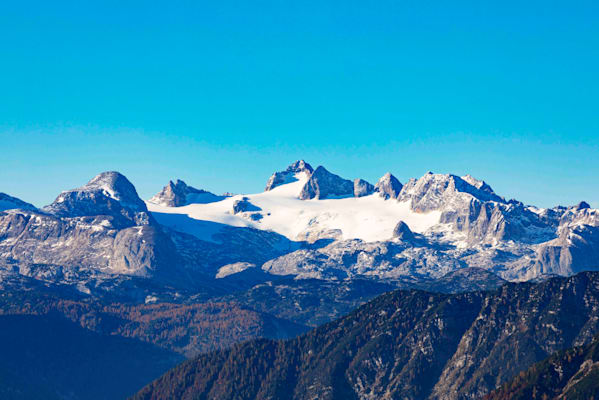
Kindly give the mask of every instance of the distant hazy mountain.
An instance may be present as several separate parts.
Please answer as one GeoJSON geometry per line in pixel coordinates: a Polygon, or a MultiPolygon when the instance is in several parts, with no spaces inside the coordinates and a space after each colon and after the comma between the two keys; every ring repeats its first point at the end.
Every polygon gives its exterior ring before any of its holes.
{"type": "Polygon", "coordinates": [[[25,202],[15,197],[10,196],[4,193],[0,193],[0,211],[3,211],[13,209],[35,210],[37,208],[31,204],[25,202]]]}
{"type": "MultiPolygon", "coordinates": [[[[417,291],[397,291],[380,296],[346,316],[294,339],[285,341],[257,340],[237,345],[231,349],[207,354],[181,364],[139,392],[134,399],[162,399],[167,398],[190,399],[359,399],[472,399],[481,397],[555,351],[575,345],[589,342],[599,329],[596,312],[599,307],[599,273],[582,273],[570,278],[554,278],[539,284],[507,284],[497,291],[464,293],[451,295],[417,291]]],[[[592,361],[585,364],[585,368],[594,368],[592,361]]],[[[564,368],[564,380],[571,373],[564,368]]]]}

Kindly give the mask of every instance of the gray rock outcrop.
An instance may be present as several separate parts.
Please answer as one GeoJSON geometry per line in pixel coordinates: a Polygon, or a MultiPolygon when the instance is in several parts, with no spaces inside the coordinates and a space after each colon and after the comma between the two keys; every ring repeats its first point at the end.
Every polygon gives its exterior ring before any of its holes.
{"type": "Polygon", "coordinates": [[[104,172],[95,177],[82,187],[61,193],[52,204],[44,208],[43,212],[28,210],[8,210],[0,215],[0,253],[6,259],[24,266],[35,264],[47,264],[84,271],[88,274],[118,274],[148,276],[164,272],[181,263],[171,241],[148,212],[144,202],[140,199],[133,185],[122,175],[117,172],[104,172]]]}
{"type": "Polygon", "coordinates": [[[397,199],[399,196],[403,186],[397,178],[390,173],[387,173],[381,177],[373,189],[386,199],[397,199]]]}
{"type": "Polygon", "coordinates": [[[244,212],[250,212],[261,211],[261,209],[250,202],[248,198],[246,197],[245,197],[240,200],[236,200],[233,204],[233,213],[236,214],[244,212]]]}
{"type": "Polygon", "coordinates": [[[149,202],[163,206],[172,207],[178,207],[193,204],[203,204],[215,202],[223,200],[226,196],[219,196],[205,190],[199,189],[189,186],[183,180],[176,180],[175,182],[171,181],[158,193],[149,200],[149,202]]]}
{"type": "Polygon", "coordinates": [[[322,199],[340,197],[350,197],[354,195],[354,184],[352,181],[344,179],[326,170],[323,166],[318,166],[311,175],[307,183],[305,184],[300,193],[299,198],[303,200],[314,199],[322,199]]]}
{"type": "Polygon", "coordinates": [[[354,180],[354,197],[361,197],[369,195],[373,193],[374,191],[374,186],[368,182],[362,179],[359,178],[354,180]]]}
{"type": "Polygon", "coordinates": [[[51,205],[43,207],[43,211],[56,216],[69,218],[78,217],[111,216],[120,227],[148,224],[150,218],[145,204],[139,197],[134,186],[124,176],[117,172],[111,171],[99,174],[82,187],[62,192],[51,205]]]}
{"type": "Polygon", "coordinates": [[[405,222],[401,221],[399,221],[399,222],[396,226],[393,231],[392,237],[404,241],[410,241],[414,239],[414,235],[413,233],[405,222]]]}

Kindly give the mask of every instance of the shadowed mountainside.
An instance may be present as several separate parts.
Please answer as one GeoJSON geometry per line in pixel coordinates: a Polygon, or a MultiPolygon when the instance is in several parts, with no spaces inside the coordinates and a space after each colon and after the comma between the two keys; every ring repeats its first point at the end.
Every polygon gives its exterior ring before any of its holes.
{"type": "Polygon", "coordinates": [[[191,398],[218,399],[303,399],[308,398],[331,399],[371,398],[384,399],[456,399],[479,398],[507,381],[536,362],[561,349],[588,342],[599,330],[596,314],[599,307],[599,273],[582,273],[569,278],[555,278],[540,284],[506,284],[496,291],[447,294],[400,290],[380,296],[346,316],[294,339],[284,341],[256,340],[237,345],[230,349],[200,356],[173,369],[138,393],[134,399],[191,398]]]}

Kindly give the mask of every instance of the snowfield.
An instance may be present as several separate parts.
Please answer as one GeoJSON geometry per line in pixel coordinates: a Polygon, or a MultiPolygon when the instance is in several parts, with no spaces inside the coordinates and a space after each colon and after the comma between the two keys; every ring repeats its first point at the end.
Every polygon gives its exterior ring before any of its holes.
{"type": "Polygon", "coordinates": [[[175,230],[191,234],[201,239],[212,241],[212,236],[219,231],[222,225],[238,227],[249,227],[277,232],[291,240],[304,240],[309,236],[331,231],[338,230],[338,239],[361,239],[368,242],[389,240],[395,227],[399,221],[404,221],[413,232],[422,233],[438,223],[441,215],[441,211],[433,211],[426,213],[418,213],[411,210],[409,201],[399,202],[394,199],[385,200],[377,193],[367,196],[317,200],[299,200],[298,195],[309,178],[304,171],[295,175],[296,181],[284,184],[268,191],[256,194],[231,196],[220,201],[203,204],[192,204],[180,207],[168,207],[146,202],[148,209],[160,223],[175,230]],[[234,213],[233,208],[234,203],[245,199],[261,211],[234,213]]]}

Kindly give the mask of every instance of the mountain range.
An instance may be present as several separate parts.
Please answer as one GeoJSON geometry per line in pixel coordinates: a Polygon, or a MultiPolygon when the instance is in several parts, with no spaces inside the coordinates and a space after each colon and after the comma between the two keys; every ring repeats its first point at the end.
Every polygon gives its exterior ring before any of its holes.
{"type": "Polygon", "coordinates": [[[290,275],[300,279],[342,280],[360,277],[399,284],[436,279],[450,272],[467,267],[483,268],[507,280],[520,281],[555,275],[567,276],[581,271],[596,269],[599,213],[584,202],[574,206],[542,209],[496,195],[488,184],[472,177],[428,173],[403,185],[388,172],[374,185],[359,178],[353,181],[341,178],[320,166],[314,169],[305,161],[298,161],[269,178],[264,193],[242,195],[218,195],[186,185],[183,181],[170,182],[146,203],[140,199],[133,185],[121,174],[112,171],[99,174],[82,187],[62,192],[53,203],[41,209],[4,194],[0,197],[3,211],[0,217],[0,261],[5,271],[16,270],[22,275],[52,281],[71,282],[68,277],[54,279],[52,275],[71,275],[83,290],[93,291],[96,280],[124,276],[136,276],[160,279],[183,285],[199,275],[200,281],[230,276],[252,268],[273,276],[290,275]]]}
{"type": "MultiPolygon", "coordinates": [[[[40,209],[3,193],[0,215],[0,286],[8,289],[38,285],[76,292],[95,298],[134,302],[174,302],[246,299],[261,291],[266,284],[300,297],[304,286],[322,286],[323,301],[309,308],[318,321],[330,320],[390,288],[432,288],[446,275],[462,290],[490,287],[505,281],[542,280],[555,275],[568,276],[581,271],[598,269],[599,251],[599,212],[583,201],[574,206],[543,209],[499,197],[487,183],[472,177],[428,173],[403,184],[388,172],[375,184],[341,178],[321,166],[314,168],[302,159],[268,178],[265,191],[258,194],[218,195],[186,185],[182,180],[171,181],[148,201],[142,201],[130,181],[118,172],[103,172],[81,187],[60,193],[53,203],[40,209]],[[332,294],[340,287],[349,288],[349,303],[332,294]],[[358,292],[368,286],[370,293],[358,292]]],[[[292,320],[303,324],[302,310],[293,313],[285,306],[292,320]]],[[[257,306],[261,310],[267,309],[270,302],[257,306]]],[[[281,300],[299,308],[288,298],[281,300]]]]}
{"type": "MultiPolygon", "coordinates": [[[[584,202],[566,207],[540,208],[500,197],[487,183],[469,176],[430,173],[403,183],[387,172],[374,184],[362,179],[346,179],[300,160],[267,178],[264,192],[249,194],[217,194],[193,187],[178,179],[171,181],[148,200],[141,200],[132,182],[116,171],[101,173],[81,187],[61,192],[53,203],[41,208],[0,192],[0,316],[36,319],[22,324],[70,324],[67,329],[72,335],[88,334],[124,338],[126,346],[155,346],[167,352],[171,360],[196,357],[210,351],[219,359],[205,361],[216,366],[234,344],[246,341],[247,351],[258,353],[251,343],[258,343],[275,357],[283,342],[246,340],[291,338],[327,323],[338,324],[356,308],[376,297],[375,304],[396,295],[394,302],[415,301],[413,318],[424,318],[426,308],[454,310],[455,341],[477,323],[474,314],[492,303],[506,312],[521,307],[496,294],[511,289],[509,296],[543,296],[553,302],[557,293],[528,292],[533,282],[551,287],[550,282],[571,282],[555,278],[575,275],[573,283],[599,268],[599,212],[584,202]]],[[[552,344],[526,341],[529,357],[515,365],[493,364],[502,371],[500,376],[464,372],[462,378],[447,369],[432,382],[423,383],[412,377],[410,388],[388,387],[389,381],[369,381],[370,376],[351,377],[352,390],[361,398],[379,398],[386,389],[415,399],[442,393],[485,394],[521,370],[557,350],[584,343],[590,336],[578,332],[576,341],[570,336],[552,338],[552,344]],[[367,381],[373,392],[355,389],[367,381]],[[464,387],[463,392],[450,385],[451,381],[464,387]]],[[[147,370],[134,379],[149,381],[174,364],[150,363],[147,370]]],[[[468,349],[463,357],[475,357],[481,363],[494,344],[468,349]]],[[[310,379],[296,371],[295,397],[308,395],[303,384],[310,379]]],[[[312,368],[295,353],[285,368],[312,368]]],[[[362,331],[378,335],[371,321],[355,320],[362,331]]],[[[419,368],[434,368],[428,361],[414,361],[419,368]]],[[[439,359],[446,363],[458,353],[442,354],[439,359]]],[[[514,319],[506,329],[524,328],[514,319]]],[[[406,327],[421,325],[406,320],[399,325],[406,327]]],[[[331,324],[299,337],[310,337],[331,324]]],[[[360,343],[375,347],[365,335],[360,343]]],[[[338,384],[330,381],[322,387],[333,388],[338,384]]],[[[266,368],[266,360],[251,359],[266,368]]],[[[350,389],[343,381],[340,394],[350,389]]],[[[402,347],[404,352],[414,352],[414,347],[402,347]]],[[[274,388],[280,377],[272,376],[274,388]]],[[[336,364],[331,376],[340,373],[336,364]]],[[[64,398],[59,389],[52,394],[64,398]]]]}

